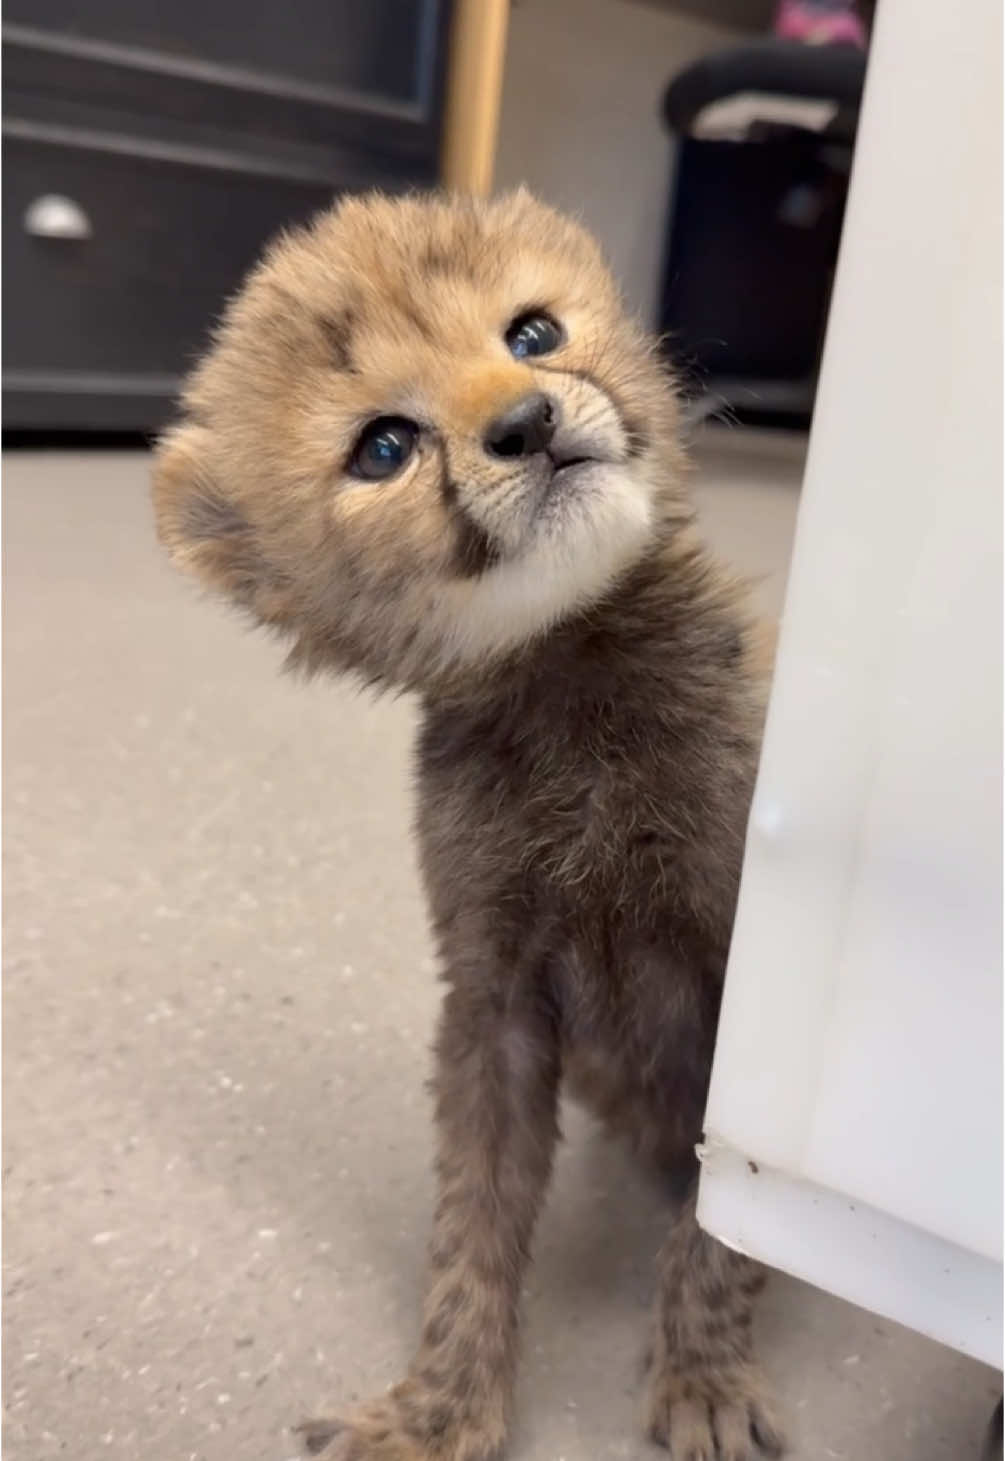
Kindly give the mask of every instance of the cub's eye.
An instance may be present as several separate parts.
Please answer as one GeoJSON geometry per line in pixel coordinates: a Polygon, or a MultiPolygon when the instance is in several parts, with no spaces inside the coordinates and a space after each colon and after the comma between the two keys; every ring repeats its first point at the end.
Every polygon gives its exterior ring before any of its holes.
{"type": "Polygon", "coordinates": [[[392,476],[405,465],[415,448],[419,433],[415,424],[402,418],[381,417],[370,423],[361,433],[350,459],[349,470],[355,476],[368,481],[384,480],[392,476]]]}
{"type": "Polygon", "coordinates": [[[565,335],[561,326],[547,314],[540,312],[530,312],[517,317],[506,331],[505,340],[513,356],[517,358],[537,357],[552,352],[564,342],[565,335]]]}

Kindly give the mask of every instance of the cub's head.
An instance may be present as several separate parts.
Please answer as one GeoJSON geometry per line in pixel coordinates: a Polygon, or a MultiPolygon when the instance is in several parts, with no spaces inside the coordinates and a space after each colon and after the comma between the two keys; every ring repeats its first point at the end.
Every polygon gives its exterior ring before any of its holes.
{"type": "Polygon", "coordinates": [[[650,549],[675,500],[676,456],[674,395],[646,337],[627,319],[595,243],[580,228],[520,192],[490,203],[434,198],[354,197],[273,246],[227,310],[210,353],[187,385],[184,422],[165,436],[156,456],[154,494],[159,534],[176,561],[292,639],[294,663],[354,669],[375,680],[418,687],[507,653],[600,598],[650,549]]]}

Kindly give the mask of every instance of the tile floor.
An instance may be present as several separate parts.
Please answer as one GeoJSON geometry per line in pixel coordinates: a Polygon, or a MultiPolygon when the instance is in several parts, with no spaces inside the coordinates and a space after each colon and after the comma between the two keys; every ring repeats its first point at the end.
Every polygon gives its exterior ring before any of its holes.
{"type": "MultiPolygon", "coordinates": [[[[408,833],[410,705],[372,702],[334,684],[304,688],[278,677],[275,648],[199,597],[163,564],[153,543],[143,454],[9,453],[5,460],[6,625],[5,1328],[6,1455],[12,1461],[284,1461],[296,1453],[288,1422],[388,1383],[403,1365],[413,1335],[430,1203],[428,1110],[422,1084],[436,994],[408,833]]],[[[651,1455],[638,1433],[638,1366],[652,1259],[666,1221],[659,1196],[574,1112],[527,1294],[526,1354],[512,1461],[595,1461],[651,1455]]],[[[776,1279],[761,1313],[761,1349],[790,1413],[797,1461],[974,1461],[999,1377],[939,1347],[787,1279],[776,1279]]],[[[780,608],[801,472],[800,442],[720,433],[699,438],[696,490],[710,537],[757,580],[766,611],[780,608]]]]}

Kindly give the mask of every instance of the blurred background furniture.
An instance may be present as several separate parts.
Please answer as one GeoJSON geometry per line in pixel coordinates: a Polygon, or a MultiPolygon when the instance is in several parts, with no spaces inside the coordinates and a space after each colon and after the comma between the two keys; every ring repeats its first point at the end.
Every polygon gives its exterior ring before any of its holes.
{"type": "Polygon", "coordinates": [[[577,215],[599,236],[633,310],[669,335],[668,351],[706,413],[725,406],[808,415],[854,130],[863,57],[766,41],[774,0],[308,0],[287,18],[265,0],[197,6],[182,0],[166,15],[150,0],[10,0],[3,25],[5,187],[4,423],[6,434],[157,430],[168,419],[180,378],[200,350],[223,302],[270,235],[311,215],[344,188],[425,186],[440,181],[481,194],[522,182],[577,215]],[[793,124],[793,107],[824,106],[825,130],[793,124]],[[659,118],[668,56],[681,70],[666,94],[667,128],[659,118]],[[667,247],[666,188],[680,163],[667,247]],[[790,109],[779,126],[777,92],[788,87],[790,109]]]}
{"type": "Polygon", "coordinates": [[[729,413],[807,426],[810,418],[837,254],[866,64],[865,52],[848,45],[814,46],[767,37],[703,57],[677,75],[664,93],[664,118],[681,143],[670,212],[659,327],[665,334],[666,350],[682,374],[696,414],[729,413]]]}
{"type": "Polygon", "coordinates": [[[148,0],[8,0],[3,23],[4,262],[3,399],[5,428],[156,431],[169,418],[180,377],[197,356],[213,318],[269,236],[319,210],[342,188],[427,186],[439,178],[451,0],[301,0],[293,10],[264,0],[206,4],[178,0],[170,7],[148,0]]]}

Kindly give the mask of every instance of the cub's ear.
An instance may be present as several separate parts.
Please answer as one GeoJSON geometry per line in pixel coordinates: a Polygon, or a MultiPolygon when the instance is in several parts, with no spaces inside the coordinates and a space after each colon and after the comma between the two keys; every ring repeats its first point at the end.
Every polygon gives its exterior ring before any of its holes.
{"type": "Polygon", "coordinates": [[[275,617],[265,609],[275,586],[256,540],[256,534],[241,505],[216,477],[209,431],[197,425],[185,425],[168,432],[159,443],[154,456],[152,493],[158,537],[176,565],[265,619],[275,617]]]}

